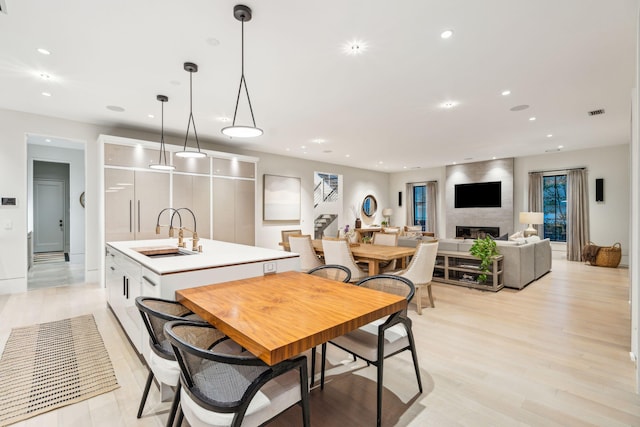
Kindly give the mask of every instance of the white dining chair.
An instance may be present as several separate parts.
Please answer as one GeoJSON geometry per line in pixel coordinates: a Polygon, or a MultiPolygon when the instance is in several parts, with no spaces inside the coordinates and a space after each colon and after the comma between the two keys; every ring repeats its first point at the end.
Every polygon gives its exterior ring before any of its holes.
{"type": "Polygon", "coordinates": [[[300,271],[306,272],[323,264],[321,260],[318,257],[313,246],[310,235],[291,235],[289,238],[289,242],[290,252],[300,254],[300,271]]]}
{"type": "MultiPolygon", "coordinates": [[[[387,233],[377,232],[373,234],[372,244],[376,245],[393,246],[398,246],[399,233],[387,233]]],[[[391,272],[397,269],[397,260],[395,259],[384,264],[380,263],[379,272],[382,273],[386,273],[391,272]]]]}
{"type": "Polygon", "coordinates": [[[417,313],[422,314],[422,304],[421,300],[423,287],[427,289],[431,307],[435,308],[432,292],[431,284],[438,246],[438,241],[434,242],[424,242],[417,245],[416,251],[411,261],[406,269],[392,274],[406,278],[412,281],[416,289],[415,300],[417,313]]]}
{"type": "Polygon", "coordinates": [[[333,264],[342,265],[348,268],[351,273],[351,282],[356,282],[368,276],[367,272],[361,269],[357,264],[354,258],[347,240],[339,239],[334,240],[326,239],[322,240],[325,263],[328,264],[333,264]]]}

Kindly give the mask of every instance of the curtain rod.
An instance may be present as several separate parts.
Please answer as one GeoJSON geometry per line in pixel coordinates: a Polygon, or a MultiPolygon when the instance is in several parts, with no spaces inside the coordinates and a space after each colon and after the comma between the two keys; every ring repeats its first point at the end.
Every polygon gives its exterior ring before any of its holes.
{"type": "Polygon", "coordinates": [[[554,169],[546,170],[530,171],[528,172],[529,174],[538,173],[559,172],[564,172],[574,170],[584,170],[588,168],[586,167],[578,167],[576,168],[554,169]]]}

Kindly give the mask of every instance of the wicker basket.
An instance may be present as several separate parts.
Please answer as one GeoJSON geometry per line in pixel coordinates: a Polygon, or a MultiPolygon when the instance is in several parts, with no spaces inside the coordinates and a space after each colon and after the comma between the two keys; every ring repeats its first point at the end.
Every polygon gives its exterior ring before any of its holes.
{"type": "Polygon", "coordinates": [[[591,262],[592,265],[615,268],[619,265],[621,258],[621,243],[616,243],[609,247],[605,246],[601,246],[596,256],[595,263],[591,262]]]}

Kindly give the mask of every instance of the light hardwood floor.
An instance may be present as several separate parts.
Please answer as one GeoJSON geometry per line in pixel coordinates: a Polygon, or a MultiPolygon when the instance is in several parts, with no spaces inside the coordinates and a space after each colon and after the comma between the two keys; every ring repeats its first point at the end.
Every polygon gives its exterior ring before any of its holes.
{"type": "MultiPolygon", "coordinates": [[[[635,393],[634,364],[630,360],[630,319],[628,270],[600,268],[554,259],[553,271],[520,291],[504,289],[496,294],[449,285],[433,284],[436,307],[424,309],[421,317],[411,310],[420,363],[424,392],[419,395],[409,353],[389,358],[385,364],[383,426],[640,426],[640,396],[635,393]]],[[[0,350],[4,347],[11,328],[93,312],[110,355],[121,387],[113,392],[33,418],[15,426],[162,426],[166,420],[169,403],[159,403],[158,387],[153,387],[143,418],[138,421],[135,416],[147,371],[136,356],[106,304],[104,291],[95,284],[55,287],[0,297],[0,350]]],[[[329,346],[329,375],[324,392],[315,387],[311,394],[312,426],[375,426],[375,368],[352,362],[346,354],[329,346]]],[[[272,426],[300,425],[300,409],[295,407],[272,422],[272,426]]]]}

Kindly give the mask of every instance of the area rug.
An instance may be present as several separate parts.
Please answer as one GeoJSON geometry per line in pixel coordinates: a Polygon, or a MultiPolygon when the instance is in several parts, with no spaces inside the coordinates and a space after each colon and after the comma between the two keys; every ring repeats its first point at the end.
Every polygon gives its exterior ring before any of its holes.
{"type": "Polygon", "coordinates": [[[34,253],[33,258],[33,263],[55,263],[68,261],[67,260],[64,252],[45,252],[43,253],[34,253]]]}
{"type": "Polygon", "coordinates": [[[25,327],[12,329],[0,361],[0,426],[5,426],[115,389],[119,387],[112,365],[92,314],[25,327]]]}

